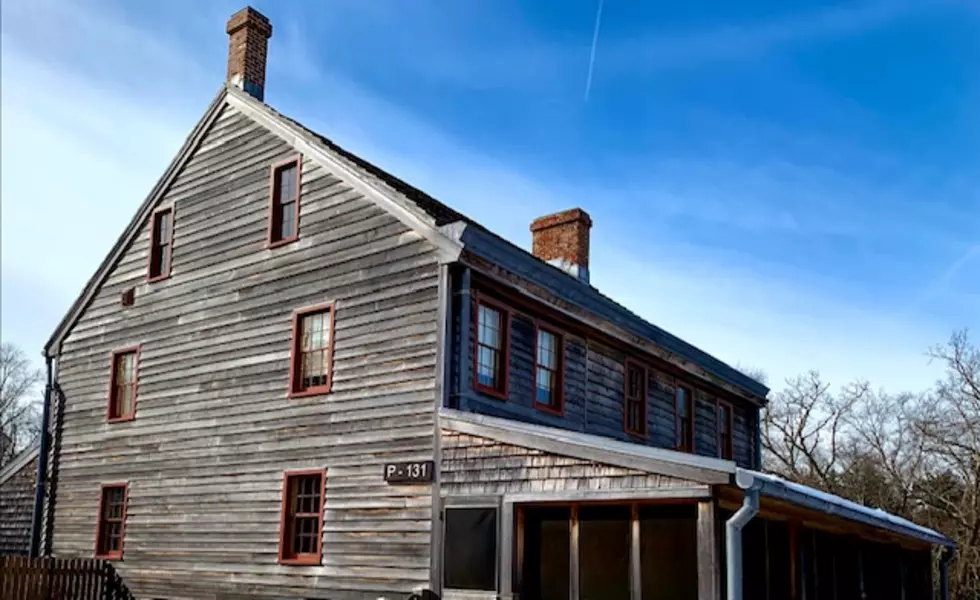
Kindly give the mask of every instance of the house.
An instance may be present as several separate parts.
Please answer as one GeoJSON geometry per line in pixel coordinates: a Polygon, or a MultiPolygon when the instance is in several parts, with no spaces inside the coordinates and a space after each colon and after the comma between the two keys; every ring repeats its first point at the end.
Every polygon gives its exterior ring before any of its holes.
{"type": "Polygon", "coordinates": [[[231,18],[227,81],[45,346],[52,378],[49,472],[44,551],[57,555],[111,559],[131,590],[143,598],[403,598],[426,589],[443,598],[683,600],[823,598],[918,599],[932,596],[932,551],[953,546],[946,537],[899,518],[760,473],[759,415],[767,387],[631,312],[589,284],[589,214],[576,208],[534,221],[530,253],[264,104],[265,58],[273,27],[265,17],[248,7],[231,18]]]}
{"type": "Polygon", "coordinates": [[[32,515],[33,509],[39,445],[35,442],[22,451],[0,470],[0,556],[27,556],[29,551],[32,515]]]}

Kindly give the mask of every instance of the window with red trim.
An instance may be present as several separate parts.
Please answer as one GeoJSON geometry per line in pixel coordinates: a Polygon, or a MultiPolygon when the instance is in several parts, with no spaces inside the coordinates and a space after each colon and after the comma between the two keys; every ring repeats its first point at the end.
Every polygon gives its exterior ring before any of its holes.
{"type": "Polygon", "coordinates": [[[300,158],[295,158],[273,166],[272,171],[272,192],[270,204],[270,217],[268,237],[269,244],[274,245],[290,242],[298,238],[299,211],[300,169],[300,158]]]}
{"type": "Polygon", "coordinates": [[[312,394],[329,392],[332,381],[332,361],[334,314],[334,306],[329,304],[297,311],[294,316],[293,347],[292,352],[293,358],[290,378],[292,394],[312,394]]]}
{"type": "Polygon", "coordinates": [[[151,229],[151,239],[150,256],[148,270],[148,279],[154,280],[168,277],[170,273],[172,252],[173,230],[173,208],[168,208],[154,213],[151,229]]]}
{"type": "Polygon", "coordinates": [[[107,411],[107,420],[112,421],[134,419],[136,406],[138,383],[138,348],[115,351],[112,355],[112,363],[110,371],[110,387],[107,411]]]}
{"type": "Polygon", "coordinates": [[[625,409],[624,425],[627,433],[640,436],[647,436],[647,411],[646,407],[647,391],[647,373],[645,367],[627,360],[626,367],[625,398],[625,409]]]}
{"type": "Polygon", "coordinates": [[[724,459],[732,460],[733,456],[733,441],[732,437],[733,421],[733,413],[731,405],[725,402],[719,402],[717,407],[718,445],[719,456],[724,459]]]}
{"type": "Polygon", "coordinates": [[[103,485],[101,491],[96,538],[96,548],[95,553],[98,558],[120,559],[122,555],[126,513],[127,491],[127,484],[103,485]]]}
{"type": "Polygon", "coordinates": [[[561,335],[544,327],[539,326],[537,330],[535,368],[535,404],[541,408],[554,412],[561,413],[563,406],[563,339],[561,335]]]}
{"type": "Polygon", "coordinates": [[[282,504],[282,517],[279,556],[281,562],[297,564],[319,564],[321,557],[325,470],[288,472],[284,475],[282,504]]]}
{"type": "Polygon", "coordinates": [[[678,386],[675,391],[675,420],[676,448],[682,451],[689,452],[693,452],[693,394],[691,390],[683,386],[678,386]]]}
{"type": "Polygon", "coordinates": [[[509,314],[501,308],[491,306],[482,300],[477,303],[476,325],[477,329],[475,365],[476,378],[475,387],[479,390],[503,397],[507,394],[506,382],[509,338],[508,334],[509,314]]]}

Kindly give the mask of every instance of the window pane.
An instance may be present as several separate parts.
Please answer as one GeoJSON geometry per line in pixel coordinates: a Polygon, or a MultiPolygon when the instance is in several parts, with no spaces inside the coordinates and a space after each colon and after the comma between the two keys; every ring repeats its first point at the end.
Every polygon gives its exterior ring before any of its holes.
{"type": "Polygon", "coordinates": [[[445,512],[445,537],[444,560],[445,586],[452,589],[496,590],[497,526],[497,512],[495,508],[478,508],[456,509],[449,508],[445,512]]]}
{"type": "Polygon", "coordinates": [[[291,238],[295,233],[295,210],[296,206],[294,202],[282,203],[280,207],[279,226],[279,240],[291,238]]]}
{"type": "Polygon", "coordinates": [[[295,164],[281,168],[278,172],[279,184],[279,201],[283,203],[292,201],[296,195],[296,179],[297,169],[295,164]]]}
{"type": "Polygon", "coordinates": [[[497,356],[497,352],[491,348],[484,346],[480,346],[478,350],[478,380],[481,385],[492,387],[496,387],[497,379],[496,374],[497,356]]]}
{"type": "Polygon", "coordinates": [[[496,348],[500,348],[500,330],[501,316],[500,311],[481,305],[479,307],[479,317],[478,338],[479,342],[496,348]]]}
{"type": "Polygon", "coordinates": [[[686,388],[678,387],[676,394],[676,404],[678,417],[681,418],[687,416],[688,412],[688,406],[687,402],[688,394],[686,388]]]}
{"type": "Polygon", "coordinates": [[[537,358],[538,364],[553,369],[557,369],[557,345],[555,335],[545,330],[538,330],[538,354],[537,358]]]}

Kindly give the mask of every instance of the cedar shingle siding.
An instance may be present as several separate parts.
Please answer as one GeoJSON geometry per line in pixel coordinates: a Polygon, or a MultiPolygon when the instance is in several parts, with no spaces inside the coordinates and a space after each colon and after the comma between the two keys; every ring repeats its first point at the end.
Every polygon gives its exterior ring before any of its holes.
{"type": "Polygon", "coordinates": [[[27,555],[29,550],[31,522],[32,518],[34,486],[38,459],[35,457],[0,484],[0,555],[27,555]]]}

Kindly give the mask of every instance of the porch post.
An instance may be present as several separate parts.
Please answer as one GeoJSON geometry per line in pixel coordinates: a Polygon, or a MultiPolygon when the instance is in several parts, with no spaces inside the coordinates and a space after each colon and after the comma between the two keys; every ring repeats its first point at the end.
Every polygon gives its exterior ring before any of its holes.
{"type": "Polygon", "coordinates": [[[503,600],[513,599],[513,573],[514,525],[514,503],[504,500],[501,505],[499,563],[499,597],[503,600]]]}
{"type": "Polygon", "coordinates": [[[569,589],[569,600],[579,600],[580,563],[579,542],[579,510],[578,505],[572,505],[570,512],[569,570],[570,574],[569,589]]]}
{"type": "Polygon", "coordinates": [[[641,555],[640,523],[638,513],[638,505],[634,502],[631,506],[630,565],[630,580],[631,600],[642,600],[641,559],[641,555]]]}
{"type": "Polygon", "coordinates": [[[698,502],[697,521],[697,559],[698,581],[698,600],[721,600],[719,546],[719,530],[714,500],[698,502]]]}

